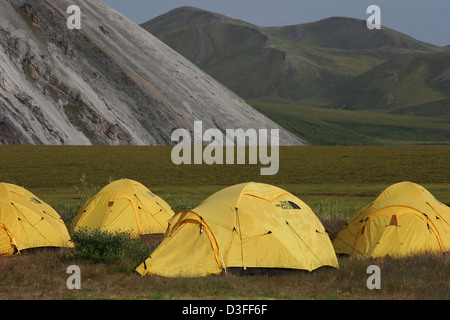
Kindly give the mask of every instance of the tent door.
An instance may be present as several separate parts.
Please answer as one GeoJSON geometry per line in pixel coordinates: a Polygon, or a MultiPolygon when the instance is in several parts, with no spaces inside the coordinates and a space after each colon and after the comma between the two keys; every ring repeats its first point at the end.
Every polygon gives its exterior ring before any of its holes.
{"type": "Polygon", "coordinates": [[[0,224],[0,256],[3,255],[10,255],[14,253],[14,250],[13,241],[11,238],[9,233],[4,226],[0,224]]]}

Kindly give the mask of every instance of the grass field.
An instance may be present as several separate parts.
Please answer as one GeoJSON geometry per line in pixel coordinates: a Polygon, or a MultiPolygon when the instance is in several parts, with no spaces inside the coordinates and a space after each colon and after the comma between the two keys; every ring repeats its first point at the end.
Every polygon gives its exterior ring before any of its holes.
{"type": "Polygon", "coordinates": [[[403,114],[385,113],[374,111],[360,111],[314,107],[315,104],[321,105],[321,101],[306,101],[302,103],[282,103],[255,101],[250,103],[258,110],[286,128],[316,145],[383,145],[387,146],[412,145],[450,145],[450,119],[443,117],[414,116],[403,114]]]}
{"type": "MultiPolygon", "coordinates": [[[[408,180],[421,184],[443,203],[450,204],[450,146],[359,147],[286,147],[280,149],[280,170],[276,176],[260,176],[260,165],[174,165],[170,159],[171,147],[105,147],[1,146],[0,151],[0,181],[14,183],[25,187],[57,209],[68,224],[85,198],[93,194],[110,181],[122,178],[135,179],[166,200],[177,210],[193,207],[208,196],[229,185],[251,181],[268,183],[284,188],[299,197],[311,207],[323,222],[332,237],[336,234],[348,218],[371,201],[384,189],[393,183],[408,180]]],[[[449,256],[425,256],[399,260],[385,259],[362,261],[339,257],[340,269],[319,269],[312,273],[296,272],[269,275],[265,274],[242,275],[228,274],[198,279],[167,279],[156,277],[142,277],[133,271],[133,266],[122,264],[92,263],[76,260],[70,250],[32,250],[19,256],[0,257],[0,299],[449,299],[449,256]],[[71,291],[66,288],[66,268],[73,264],[79,265],[82,273],[82,290],[71,291]],[[368,276],[365,269],[372,264],[380,265],[382,272],[382,290],[368,290],[365,283],[368,276]]],[[[159,240],[152,239],[147,245],[156,246],[159,240]]]]}

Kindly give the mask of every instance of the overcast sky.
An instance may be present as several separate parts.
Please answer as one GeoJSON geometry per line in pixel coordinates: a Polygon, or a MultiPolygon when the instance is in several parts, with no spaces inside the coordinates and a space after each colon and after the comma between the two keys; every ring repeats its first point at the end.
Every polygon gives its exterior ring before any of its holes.
{"type": "Polygon", "coordinates": [[[370,15],[365,12],[368,6],[374,4],[381,8],[381,24],[409,35],[419,40],[439,45],[450,45],[450,0],[384,0],[380,1],[374,0],[102,0],[106,3],[136,23],[142,23],[164,13],[181,6],[192,6],[219,13],[262,26],[280,26],[297,24],[315,21],[333,16],[341,16],[357,18],[366,20],[370,15]]]}

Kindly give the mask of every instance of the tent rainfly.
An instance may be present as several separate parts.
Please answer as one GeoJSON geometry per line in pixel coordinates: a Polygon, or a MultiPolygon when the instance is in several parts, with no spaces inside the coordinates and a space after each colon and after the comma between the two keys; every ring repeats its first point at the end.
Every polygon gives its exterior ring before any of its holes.
{"type": "Polygon", "coordinates": [[[337,236],[333,243],[336,253],[363,258],[376,258],[389,256],[395,258],[405,257],[430,252],[448,252],[450,247],[450,208],[435,199],[433,195],[420,185],[410,182],[402,182],[393,185],[384,190],[375,201],[364,207],[351,218],[337,236]]]}
{"type": "Polygon", "coordinates": [[[11,255],[22,250],[39,247],[73,247],[66,225],[57,212],[51,207],[32,193],[25,189],[14,184],[0,183],[0,255],[11,255]]]}
{"type": "Polygon", "coordinates": [[[156,275],[166,277],[196,277],[219,274],[228,268],[274,268],[312,270],[324,266],[339,267],[330,239],[323,226],[311,209],[302,201],[285,190],[266,184],[250,182],[229,187],[214,194],[205,200],[193,210],[179,211],[169,222],[169,227],[164,239],[151,255],[135,270],[142,275],[156,275]]]}
{"type": "Polygon", "coordinates": [[[152,234],[160,234],[165,232],[168,226],[168,221],[174,214],[173,210],[166,202],[143,185],[136,181],[128,179],[122,179],[113,182],[107,185],[81,207],[74,218],[71,227],[71,233],[75,232],[81,229],[93,230],[98,229],[102,231],[115,232],[130,232],[132,236],[137,237],[141,235],[152,234]]]}

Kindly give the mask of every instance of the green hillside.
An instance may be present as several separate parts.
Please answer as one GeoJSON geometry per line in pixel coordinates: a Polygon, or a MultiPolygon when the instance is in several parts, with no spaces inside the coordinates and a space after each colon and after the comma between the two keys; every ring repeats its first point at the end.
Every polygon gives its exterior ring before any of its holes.
{"type": "MultiPolygon", "coordinates": [[[[427,117],[402,114],[384,113],[369,111],[360,111],[323,108],[305,106],[294,103],[281,103],[254,101],[249,101],[255,108],[273,119],[287,129],[309,141],[314,145],[450,145],[450,118],[427,117]]],[[[448,104],[446,110],[448,111],[448,104]]]]}
{"type": "Polygon", "coordinates": [[[281,27],[262,27],[196,8],[181,7],[142,24],[142,27],[163,41],[244,98],[298,101],[316,95],[322,94],[336,85],[344,82],[381,64],[391,58],[408,55],[417,52],[433,52],[441,50],[439,47],[421,42],[403,34],[387,28],[380,30],[369,30],[363,20],[335,17],[312,23],[281,27]]]}
{"type": "Polygon", "coordinates": [[[374,110],[404,114],[413,114],[427,116],[441,116],[450,117],[450,106],[449,102],[450,92],[450,51],[436,53],[416,54],[408,57],[393,59],[334,88],[326,94],[322,96],[322,100],[327,101],[328,106],[353,110],[374,110]]]}
{"type": "Polygon", "coordinates": [[[440,47],[419,41],[401,33],[383,26],[381,30],[369,30],[363,20],[340,17],[334,17],[311,23],[279,27],[262,27],[214,13],[191,7],[181,7],[145,23],[141,26],[159,38],[248,101],[257,109],[294,133],[314,144],[323,145],[400,145],[423,144],[450,144],[450,52],[447,47],[440,47]]]}

